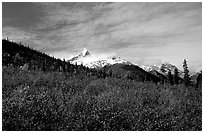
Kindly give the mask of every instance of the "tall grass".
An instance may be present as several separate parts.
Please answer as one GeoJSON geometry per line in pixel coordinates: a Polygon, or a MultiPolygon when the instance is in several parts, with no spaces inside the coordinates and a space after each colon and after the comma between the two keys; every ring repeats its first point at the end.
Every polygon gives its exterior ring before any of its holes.
{"type": "Polygon", "coordinates": [[[53,72],[47,73],[31,71],[22,71],[8,67],[3,67],[3,84],[2,93],[3,97],[2,106],[3,106],[2,113],[2,126],[3,130],[85,130],[102,130],[106,131],[119,130],[144,130],[148,131],[157,130],[201,130],[202,117],[202,104],[201,87],[197,90],[193,87],[189,87],[187,88],[182,85],[175,86],[165,85],[157,85],[150,83],[135,82],[131,80],[119,79],[112,78],[100,79],[93,77],[83,77],[83,75],[73,75],[62,73],[53,72]]]}

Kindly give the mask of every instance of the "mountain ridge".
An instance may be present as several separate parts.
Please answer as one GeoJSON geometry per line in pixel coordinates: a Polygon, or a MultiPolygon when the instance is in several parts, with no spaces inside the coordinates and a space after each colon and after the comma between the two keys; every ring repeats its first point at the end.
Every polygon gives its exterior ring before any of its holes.
{"type": "Polygon", "coordinates": [[[75,56],[68,60],[71,64],[83,65],[90,68],[99,68],[103,67],[107,65],[111,65],[119,63],[126,64],[130,64],[128,65],[134,64],[126,60],[122,59],[118,56],[119,57],[112,56],[114,57],[102,57],[104,58],[95,57],[94,55],[90,54],[90,52],[85,48],[84,48],[81,53],[75,56]]]}
{"type": "Polygon", "coordinates": [[[169,70],[172,72],[170,73],[174,73],[174,70],[175,68],[178,69],[180,77],[181,76],[183,76],[183,72],[176,66],[167,62],[162,63],[159,65],[139,65],[135,63],[130,62],[124,59],[122,59],[118,56],[119,57],[104,58],[92,61],[87,62],[89,63],[84,63],[83,59],[84,60],[89,59],[86,57],[90,57],[91,55],[89,51],[85,48],[83,48],[82,52],[79,54],[68,60],[71,64],[78,64],[78,65],[82,64],[87,67],[92,68],[99,68],[103,67],[107,65],[111,65],[119,63],[131,65],[135,65],[138,66],[144,70],[148,72],[155,70],[156,71],[162,74],[167,75],[169,70]]]}

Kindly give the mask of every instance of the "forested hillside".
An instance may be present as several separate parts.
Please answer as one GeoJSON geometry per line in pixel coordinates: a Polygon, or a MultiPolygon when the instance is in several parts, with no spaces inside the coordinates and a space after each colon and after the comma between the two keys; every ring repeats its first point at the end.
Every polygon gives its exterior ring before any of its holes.
{"type": "MultiPolygon", "coordinates": [[[[64,61],[66,60],[57,59],[48,55],[44,53],[30,48],[25,46],[24,45],[9,41],[4,39],[3,41],[2,39],[2,48],[3,66],[6,66],[11,65],[17,67],[23,66],[23,65],[27,64],[29,70],[33,70],[52,71],[64,71],[73,72],[74,70],[75,69],[79,67],[74,65],[73,65],[68,62],[64,61]]],[[[82,68],[85,69],[87,68],[82,68]]]]}

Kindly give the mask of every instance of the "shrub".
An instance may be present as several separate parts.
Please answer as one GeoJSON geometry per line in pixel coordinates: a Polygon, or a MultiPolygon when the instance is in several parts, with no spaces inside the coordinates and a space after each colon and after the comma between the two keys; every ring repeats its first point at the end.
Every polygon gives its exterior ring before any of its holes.
{"type": "Polygon", "coordinates": [[[106,131],[119,130],[151,130],[201,130],[202,120],[202,97],[201,92],[193,87],[186,87],[182,85],[178,85],[174,86],[161,84],[162,85],[157,85],[147,82],[145,83],[132,80],[109,77],[104,79],[98,79],[92,75],[82,79],[83,75],[73,75],[57,72],[50,72],[48,73],[32,71],[20,71],[10,68],[4,67],[3,72],[2,127],[3,130],[53,130],[57,131],[60,130],[102,130],[106,131]]]}

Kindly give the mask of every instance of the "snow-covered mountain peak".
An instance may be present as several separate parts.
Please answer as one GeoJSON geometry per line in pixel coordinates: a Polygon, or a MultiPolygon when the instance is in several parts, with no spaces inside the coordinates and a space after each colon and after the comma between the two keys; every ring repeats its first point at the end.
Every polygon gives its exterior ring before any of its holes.
{"type": "Polygon", "coordinates": [[[179,73],[180,77],[183,77],[183,72],[176,67],[175,65],[165,62],[159,65],[141,65],[140,67],[146,71],[149,72],[154,70],[165,75],[167,75],[170,70],[172,74],[174,74],[174,70],[177,69],[179,73]]]}
{"type": "Polygon", "coordinates": [[[144,65],[139,66],[144,70],[148,72],[153,70],[154,69],[150,66],[144,65]]]}
{"type": "Polygon", "coordinates": [[[90,54],[88,50],[85,48],[83,48],[82,52],[79,54],[84,57],[90,54]]]}
{"type": "Polygon", "coordinates": [[[160,67],[160,70],[166,73],[169,71],[174,72],[175,69],[178,69],[180,71],[175,65],[165,62],[166,63],[162,63],[160,67]]]}
{"type": "Polygon", "coordinates": [[[118,55],[117,57],[115,56],[111,58],[114,60],[120,60],[120,57],[118,55]]]}
{"type": "Polygon", "coordinates": [[[88,68],[93,68],[104,67],[106,65],[111,65],[119,63],[126,64],[132,65],[130,64],[133,64],[129,62],[123,59],[122,59],[118,56],[111,57],[103,54],[93,55],[95,54],[90,54],[88,50],[85,47],[80,54],[76,56],[75,56],[69,60],[68,60],[70,63],[79,65],[82,64],[85,66],[90,67],[88,68]]]}

